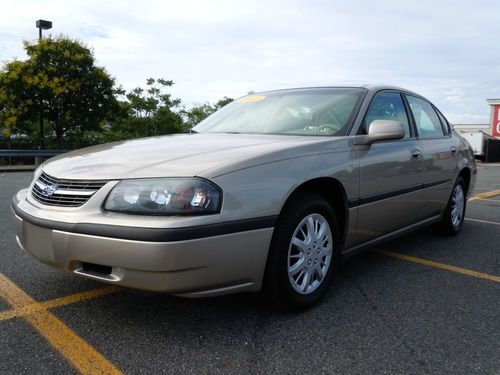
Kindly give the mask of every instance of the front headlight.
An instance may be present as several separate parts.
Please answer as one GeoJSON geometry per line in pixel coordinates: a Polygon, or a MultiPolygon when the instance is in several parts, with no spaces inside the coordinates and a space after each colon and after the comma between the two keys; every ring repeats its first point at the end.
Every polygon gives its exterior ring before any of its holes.
{"type": "Polygon", "coordinates": [[[198,215],[219,213],[222,201],[222,192],[215,184],[200,178],[158,178],[156,179],[146,179],[124,180],[116,185],[107,198],[104,206],[106,210],[126,213],[156,215],[198,215]]]}

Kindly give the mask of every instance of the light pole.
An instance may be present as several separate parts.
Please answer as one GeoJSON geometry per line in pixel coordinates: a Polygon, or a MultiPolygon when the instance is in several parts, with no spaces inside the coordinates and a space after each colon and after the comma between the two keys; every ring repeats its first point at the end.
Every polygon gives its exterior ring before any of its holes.
{"type": "MultiPolygon", "coordinates": [[[[52,21],[42,20],[41,19],[36,21],[36,26],[39,30],[39,41],[41,41],[42,37],[42,30],[47,30],[52,28],[52,21]]],[[[39,149],[44,149],[44,141],[43,120],[43,109],[41,109],[40,112],[40,117],[39,121],[40,129],[40,140],[39,149]]]]}

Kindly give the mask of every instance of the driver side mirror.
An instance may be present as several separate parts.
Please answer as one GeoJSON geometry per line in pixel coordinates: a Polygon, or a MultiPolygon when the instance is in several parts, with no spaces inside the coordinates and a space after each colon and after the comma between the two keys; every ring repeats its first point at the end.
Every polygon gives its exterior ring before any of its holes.
{"type": "Polygon", "coordinates": [[[403,125],[400,121],[386,120],[374,120],[369,126],[367,135],[362,135],[354,137],[354,145],[369,145],[373,143],[378,141],[395,140],[404,138],[405,134],[405,130],[403,125]]]}

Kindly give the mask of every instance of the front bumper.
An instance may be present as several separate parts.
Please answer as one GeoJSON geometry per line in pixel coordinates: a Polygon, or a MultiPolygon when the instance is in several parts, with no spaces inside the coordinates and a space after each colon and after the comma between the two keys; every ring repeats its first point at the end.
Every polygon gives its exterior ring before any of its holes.
{"type": "Polygon", "coordinates": [[[110,231],[108,226],[86,224],[81,227],[77,224],[51,221],[37,218],[35,209],[28,213],[21,208],[26,204],[26,193],[15,196],[12,203],[17,240],[21,248],[40,261],[51,266],[89,278],[126,287],[191,296],[211,296],[243,291],[259,291],[261,287],[268,251],[273,231],[272,220],[261,221],[259,225],[237,225],[228,222],[228,231],[222,224],[215,226],[197,227],[196,233],[201,233],[202,238],[196,238],[196,234],[190,234],[189,228],[170,228],[163,231],[159,228],[145,228],[113,226],[110,231]],[[119,233],[123,238],[104,237],[103,233],[119,233]],[[144,237],[153,240],[139,240],[144,237]],[[105,268],[105,272],[98,271],[105,268]]]}

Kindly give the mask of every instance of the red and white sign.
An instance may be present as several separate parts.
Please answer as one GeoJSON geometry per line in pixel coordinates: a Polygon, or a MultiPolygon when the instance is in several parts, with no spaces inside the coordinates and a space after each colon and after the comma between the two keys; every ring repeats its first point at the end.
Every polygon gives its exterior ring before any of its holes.
{"type": "Polygon", "coordinates": [[[492,135],[495,137],[500,137],[500,105],[494,105],[493,108],[493,118],[492,131],[492,135]]]}

